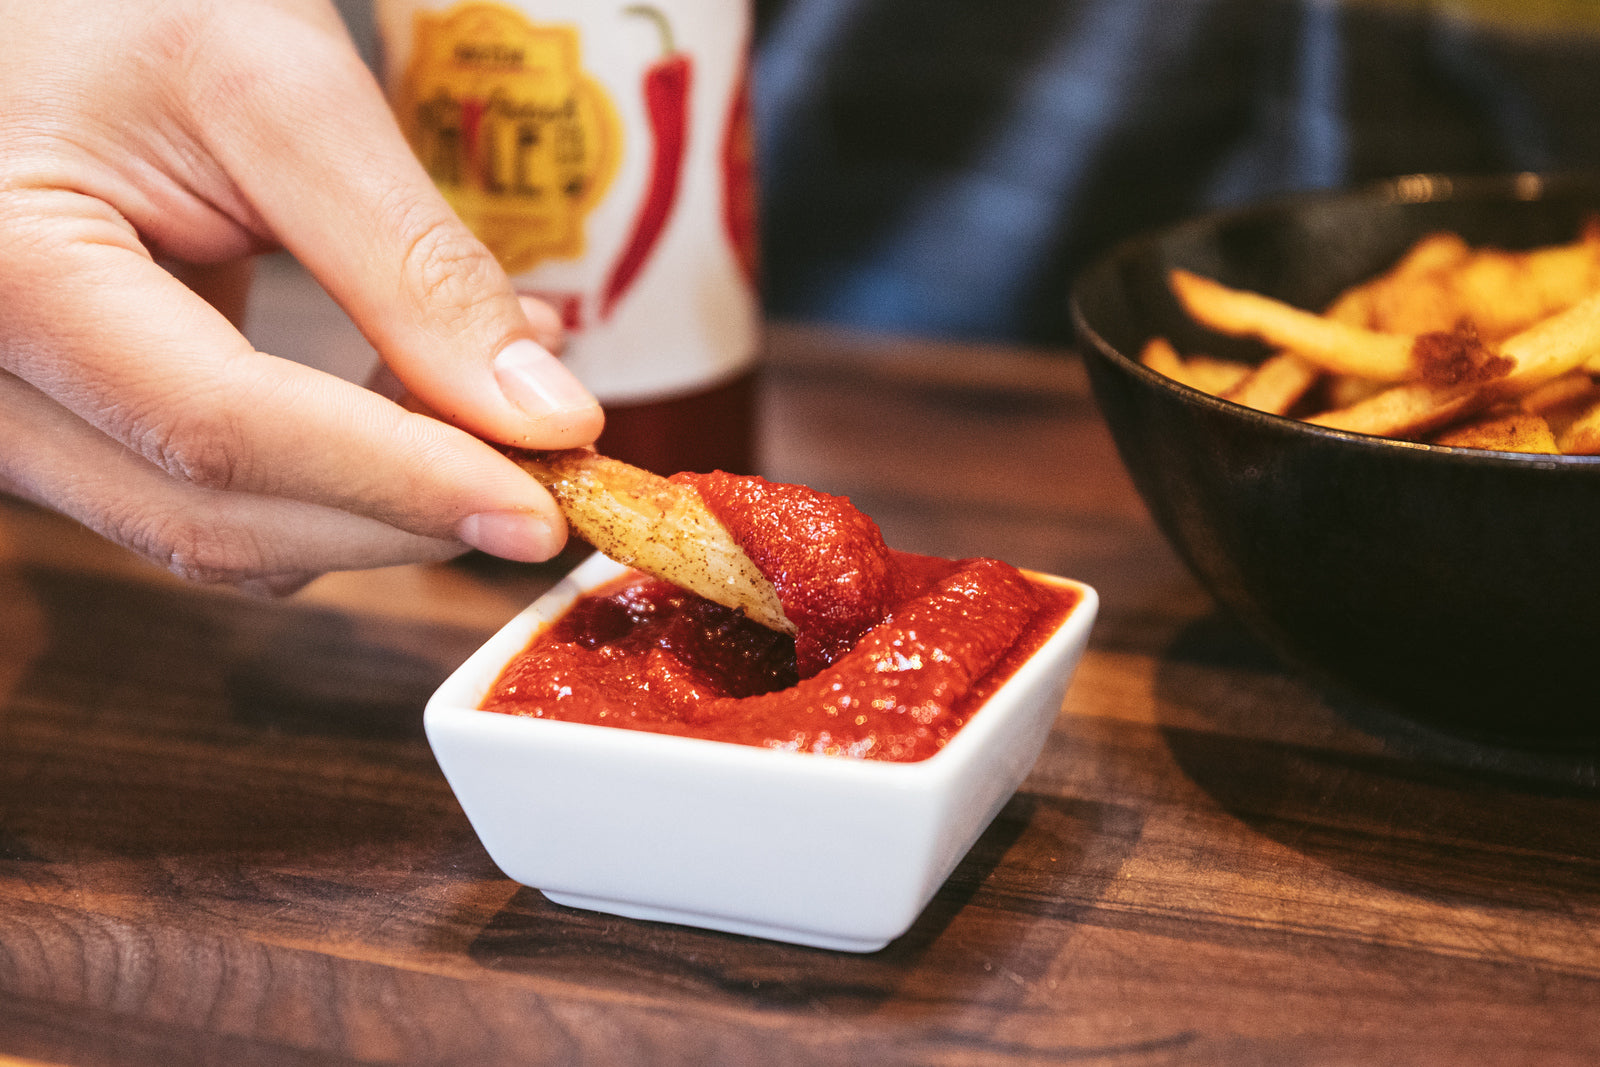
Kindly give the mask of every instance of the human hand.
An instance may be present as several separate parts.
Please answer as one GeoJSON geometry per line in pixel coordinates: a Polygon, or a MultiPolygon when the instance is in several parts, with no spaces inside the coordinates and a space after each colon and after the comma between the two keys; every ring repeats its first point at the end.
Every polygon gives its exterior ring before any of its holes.
{"type": "Polygon", "coordinates": [[[547,350],[560,336],[550,309],[519,301],[495,260],[455,217],[415,160],[329,0],[60,0],[54,4],[0,3],[0,351],[0,488],[65,513],[188,579],[286,593],[325,571],[448,558],[470,546],[517,560],[544,560],[561,548],[566,528],[547,492],[482,439],[539,449],[590,443],[603,421],[596,402],[547,350]],[[254,349],[225,316],[196,293],[239,275],[249,256],[277,246],[290,250],[360,327],[397,380],[441,420],[414,413],[367,389],[254,349]]]}

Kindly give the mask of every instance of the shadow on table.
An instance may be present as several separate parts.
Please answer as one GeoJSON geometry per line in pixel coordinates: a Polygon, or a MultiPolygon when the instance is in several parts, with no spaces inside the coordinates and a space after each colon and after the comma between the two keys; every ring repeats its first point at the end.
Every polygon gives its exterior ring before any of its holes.
{"type": "Polygon", "coordinates": [[[1441,902],[1534,908],[1600,908],[1600,796],[1594,751],[1496,745],[1436,732],[1371,705],[1325,693],[1286,674],[1276,659],[1229,619],[1215,614],[1189,625],[1163,653],[1156,681],[1159,730],[1178,767],[1222,808],[1252,829],[1322,863],[1380,886],[1441,902]],[[1217,690],[1224,667],[1228,697],[1208,703],[1206,694],[1217,690]]]}
{"type": "Polygon", "coordinates": [[[263,626],[260,639],[234,661],[224,680],[226,703],[238,725],[288,735],[379,742],[425,742],[421,712],[435,688],[481,643],[482,634],[379,620],[353,621],[334,613],[301,615],[263,626]]]}
{"type": "Polygon", "coordinates": [[[751,1007],[774,1009],[810,1006],[846,1014],[870,1012],[892,996],[905,1004],[951,1002],[1002,1004],[1015,1002],[1043,975],[1059,951],[1061,936],[1037,936],[1039,924],[1070,924],[1081,910],[1092,905],[1138,835],[1133,813],[1114,806],[1021,793],[1003,809],[907,933],[879,952],[861,955],[815,949],[673,925],[631,920],[557,906],[532,889],[523,889],[487,924],[469,954],[484,966],[653,995],[666,991],[748,1001],[751,1007]]]}

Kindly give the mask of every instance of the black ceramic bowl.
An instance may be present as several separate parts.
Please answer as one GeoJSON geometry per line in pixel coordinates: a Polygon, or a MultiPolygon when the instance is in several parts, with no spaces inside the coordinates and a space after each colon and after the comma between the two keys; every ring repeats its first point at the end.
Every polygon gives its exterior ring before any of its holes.
{"type": "Polygon", "coordinates": [[[1345,287],[1386,267],[1417,237],[1440,228],[1457,231],[1470,241],[1514,248],[1571,241],[1587,213],[1600,212],[1600,176],[1497,179],[1408,178],[1368,189],[1283,201],[1195,220],[1122,245],[1077,280],[1072,296],[1074,317],[1096,397],[1134,482],[1168,539],[1214,598],[1286,659],[1324,682],[1401,713],[1464,732],[1530,739],[1600,737],[1600,457],[1539,456],[1420,445],[1318,428],[1209,397],[1148,370],[1132,359],[1149,336],[1166,334],[1183,349],[1217,352],[1223,344],[1193,327],[1167,290],[1166,271],[1178,266],[1317,309],[1345,287]]]}

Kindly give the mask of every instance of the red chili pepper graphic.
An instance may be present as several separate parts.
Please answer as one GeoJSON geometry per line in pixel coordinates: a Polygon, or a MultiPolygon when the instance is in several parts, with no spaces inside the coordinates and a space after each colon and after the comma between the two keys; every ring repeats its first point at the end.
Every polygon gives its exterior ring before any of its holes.
{"type": "Polygon", "coordinates": [[[486,107],[484,100],[474,97],[469,97],[462,100],[460,105],[461,157],[466,163],[463,180],[469,189],[482,190],[486,184],[483,171],[483,155],[480,134],[486,107]]]}
{"type": "Polygon", "coordinates": [[[602,295],[601,316],[606,317],[636,278],[661,235],[676,199],[687,136],[687,107],[692,71],[690,57],[676,48],[668,21],[659,10],[645,5],[628,6],[625,12],[654,20],[662,38],[663,56],[646,71],[643,92],[654,143],[654,154],[647,190],[630,237],[614,267],[602,295]]]}
{"type": "Polygon", "coordinates": [[[741,69],[730,104],[721,151],[723,186],[722,220],[736,260],[746,281],[753,287],[759,286],[760,276],[759,210],[752,127],[748,62],[741,69]]]}

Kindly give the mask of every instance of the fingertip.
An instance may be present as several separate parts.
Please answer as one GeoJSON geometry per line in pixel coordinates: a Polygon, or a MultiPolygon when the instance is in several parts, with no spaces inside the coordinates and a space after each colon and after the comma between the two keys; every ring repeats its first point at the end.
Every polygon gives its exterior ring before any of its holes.
{"type": "Polygon", "coordinates": [[[566,411],[551,416],[542,422],[538,429],[539,447],[547,449],[575,448],[591,445],[598,439],[605,424],[604,410],[596,403],[588,407],[566,411]]]}
{"type": "Polygon", "coordinates": [[[518,562],[543,562],[553,557],[563,548],[567,537],[564,524],[554,523],[546,516],[530,511],[491,511],[469,515],[457,524],[456,535],[465,544],[491,555],[518,562]]]}
{"type": "Polygon", "coordinates": [[[566,367],[547,349],[531,339],[523,338],[510,342],[495,357],[493,363],[494,376],[504,396],[533,423],[522,437],[546,448],[569,447],[590,443],[597,436],[605,418],[598,401],[566,367]]]}

